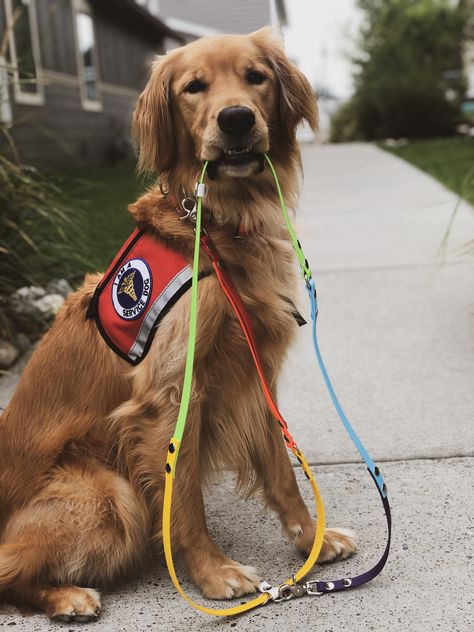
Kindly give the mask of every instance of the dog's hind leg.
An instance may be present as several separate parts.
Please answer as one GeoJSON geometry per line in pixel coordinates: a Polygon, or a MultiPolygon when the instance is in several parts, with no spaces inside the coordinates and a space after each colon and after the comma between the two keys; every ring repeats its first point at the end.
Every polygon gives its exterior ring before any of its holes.
{"type": "MultiPolygon", "coordinates": [[[[263,491],[265,500],[268,506],[278,513],[284,530],[295,545],[304,554],[308,554],[314,541],[314,524],[300,493],[293,468],[290,461],[287,450],[279,429],[272,418],[268,418],[268,440],[263,450],[253,456],[254,463],[259,483],[263,491]]],[[[353,532],[347,529],[327,528],[325,532],[323,543],[318,562],[328,562],[349,557],[356,551],[356,545],[353,532]]]]}
{"type": "Polygon", "coordinates": [[[25,506],[14,513],[6,525],[0,546],[0,591],[9,600],[41,608],[52,618],[68,621],[86,621],[97,618],[100,607],[99,593],[92,589],[78,586],[103,586],[124,573],[143,557],[148,534],[148,520],[140,500],[126,480],[91,460],[85,459],[53,470],[44,489],[25,506]]]}

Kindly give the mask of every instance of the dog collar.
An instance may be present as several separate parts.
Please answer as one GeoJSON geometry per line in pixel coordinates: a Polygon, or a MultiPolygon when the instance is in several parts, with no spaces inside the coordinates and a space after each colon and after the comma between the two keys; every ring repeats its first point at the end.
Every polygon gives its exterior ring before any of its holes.
{"type": "MultiPolygon", "coordinates": [[[[195,225],[196,219],[197,197],[204,197],[207,193],[207,186],[203,185],[199,188],[199,184],[198,182],[193,196],[187,196],[185,193],[180,205],[170,191],[164,191],[161,189],[162,194],[165,196],[169,195],[172,204],[179,215],[179,220],[188,220],[195,225]]],[[[240,241],[247,239],[250,235],[250,233],[246,227],[241,223],[237,228],[233,237],[235,240],[240,241]]],[[[205,208],[203,208],[202,211],[204,217],[208,223],[212,220],[213,213],[205,208]]]]}

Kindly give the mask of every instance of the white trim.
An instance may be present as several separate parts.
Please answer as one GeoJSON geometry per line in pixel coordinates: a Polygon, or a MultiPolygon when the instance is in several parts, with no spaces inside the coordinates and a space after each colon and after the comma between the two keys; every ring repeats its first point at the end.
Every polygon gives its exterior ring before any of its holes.
{"type": "Polygon", "coordinates": [[[7,63],[4,57],[0,55],[0,122],[8,128],[12,126],[12,112],[10,100],[8,73],[8,68],[7,63]]]}
{"type": "Polygon", "coordinates": [[[66,86],[72,87],[79,88],[79,78],[78,76],[51,70],[44,69],[42,75],[43,85],[48,86],[48,85],[57,84],[68,85],[66,86]]]}
{"type": "MultiPolygon", "coordinates": [[[[53,85],[62,85],[74,88],[80,89],[80,80],[78,76],[50,70],[44,70],[42,74],[42,78],[44,86],[53,85]]],[[[107,94],[123,96],[128,96],[132,98],[137,98],[140,93],[140,90],[125,86],[99,81],[100,94],[107,94]]]]}
{"type": "Polygon", "coordinates": [[[105,82],[100,82],[100,86],[102,93],[107,94],[122,96],[127,96],[136,98],[140,95],[140,90],[132,88],[126,86],[122,86],[105,82]]]}
{"type": "Polygon", "coordinates": [[[36,15],[36,0],[29,0],[26,8],[28,15],[31,41],[32,55],[35,67],[37,92],[35,94],[22,91],[19,79],[18,64],[13,21],[13,14],[11,0],[4,0],[9,43],[10,60],[13,68],[12,75],[13,73],[14,97],[16,102],[20,104],[42,106],[44,103],[44,91],[42,83],[40,59],[39,37],[38,33],[36,15]]]}
{"type": "Polygon", "coordinates": [[[208,36],[214,36],[222,34],[222,31],[189,21],[171,17],[166,17],[161,20],[171,29],[178,32],[190,35],[194,35],[199,37],[208,36]]]}
{"type": "Polygon", "coordinates": [[[100,88],[101,84],[100,79],[97,46],[97,39],[93,20],[94,37],[93,56],[94,67],[96,72],[96,87],[98,99],[94,101],[87,98],[86,89],[84,78],[84,68],[83,59],[79,49],[79,42],[77,28],[77,17],[80,12],[90,15],[91,19],[94,17],[88,0],[71,0],[71,4],[73,20],[74,39],[76,55],[76,61],[77,67],[82,109],[86,111],[95,112],[101,112],[103,108],[102,97],[100,88]]]}

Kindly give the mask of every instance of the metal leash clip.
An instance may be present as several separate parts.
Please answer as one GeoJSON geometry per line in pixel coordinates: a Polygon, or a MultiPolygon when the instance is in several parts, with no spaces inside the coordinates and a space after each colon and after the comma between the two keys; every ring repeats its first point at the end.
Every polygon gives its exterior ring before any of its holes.
{"type": "Polygon", "coordinates": [[[271,596],[271,600],[277,603],[292,600],[290,599],[301,597],[305,595],[318,596],[324,593],[314,590],[313,586],[316,586],[317,582],[314,580],[301,584],[297,582],[294,576],[292,578],[293,584],[285,583],[277,587],[272,587],[268,582],[264,581],[260,584],[259,590],[263,593],[263,592],[267,593],[271,596]]]}
{"type": "Polygon", "coordinates": [[[188,220],[195,224],[196,224],[197,214],[197,202],[195,197],[187,196],[182,199],[181,203],[181,207],[185,214],[179,218],[181,221],[188,220]]]}

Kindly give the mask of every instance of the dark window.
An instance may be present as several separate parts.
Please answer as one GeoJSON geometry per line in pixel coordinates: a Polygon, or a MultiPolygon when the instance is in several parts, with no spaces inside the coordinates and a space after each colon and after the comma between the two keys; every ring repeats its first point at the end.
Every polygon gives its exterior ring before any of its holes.
{"type": "Polygon", "coordinates": [[[77,39],[78,55],[79,59],[78,67],[80,75],[81,87],[81,96],[83,108],[96,110],[101,109],[101,100],[99,90],[99,83],[96,45],[93,18],[87,3],[82,0],[76,0],[76,11],[75,16],[77,39]]]}
{"type": "Polygon", "coordinates": [[[35,0],[5,0],[5,4],[7,20],[7,35],[9,39],[9,61],[12,65],[15,85],[15,96],[17,101],[28,103],[43,103],[42,87],[39,81],[39,59],[38,38],[35,8],[35,0]]]}

